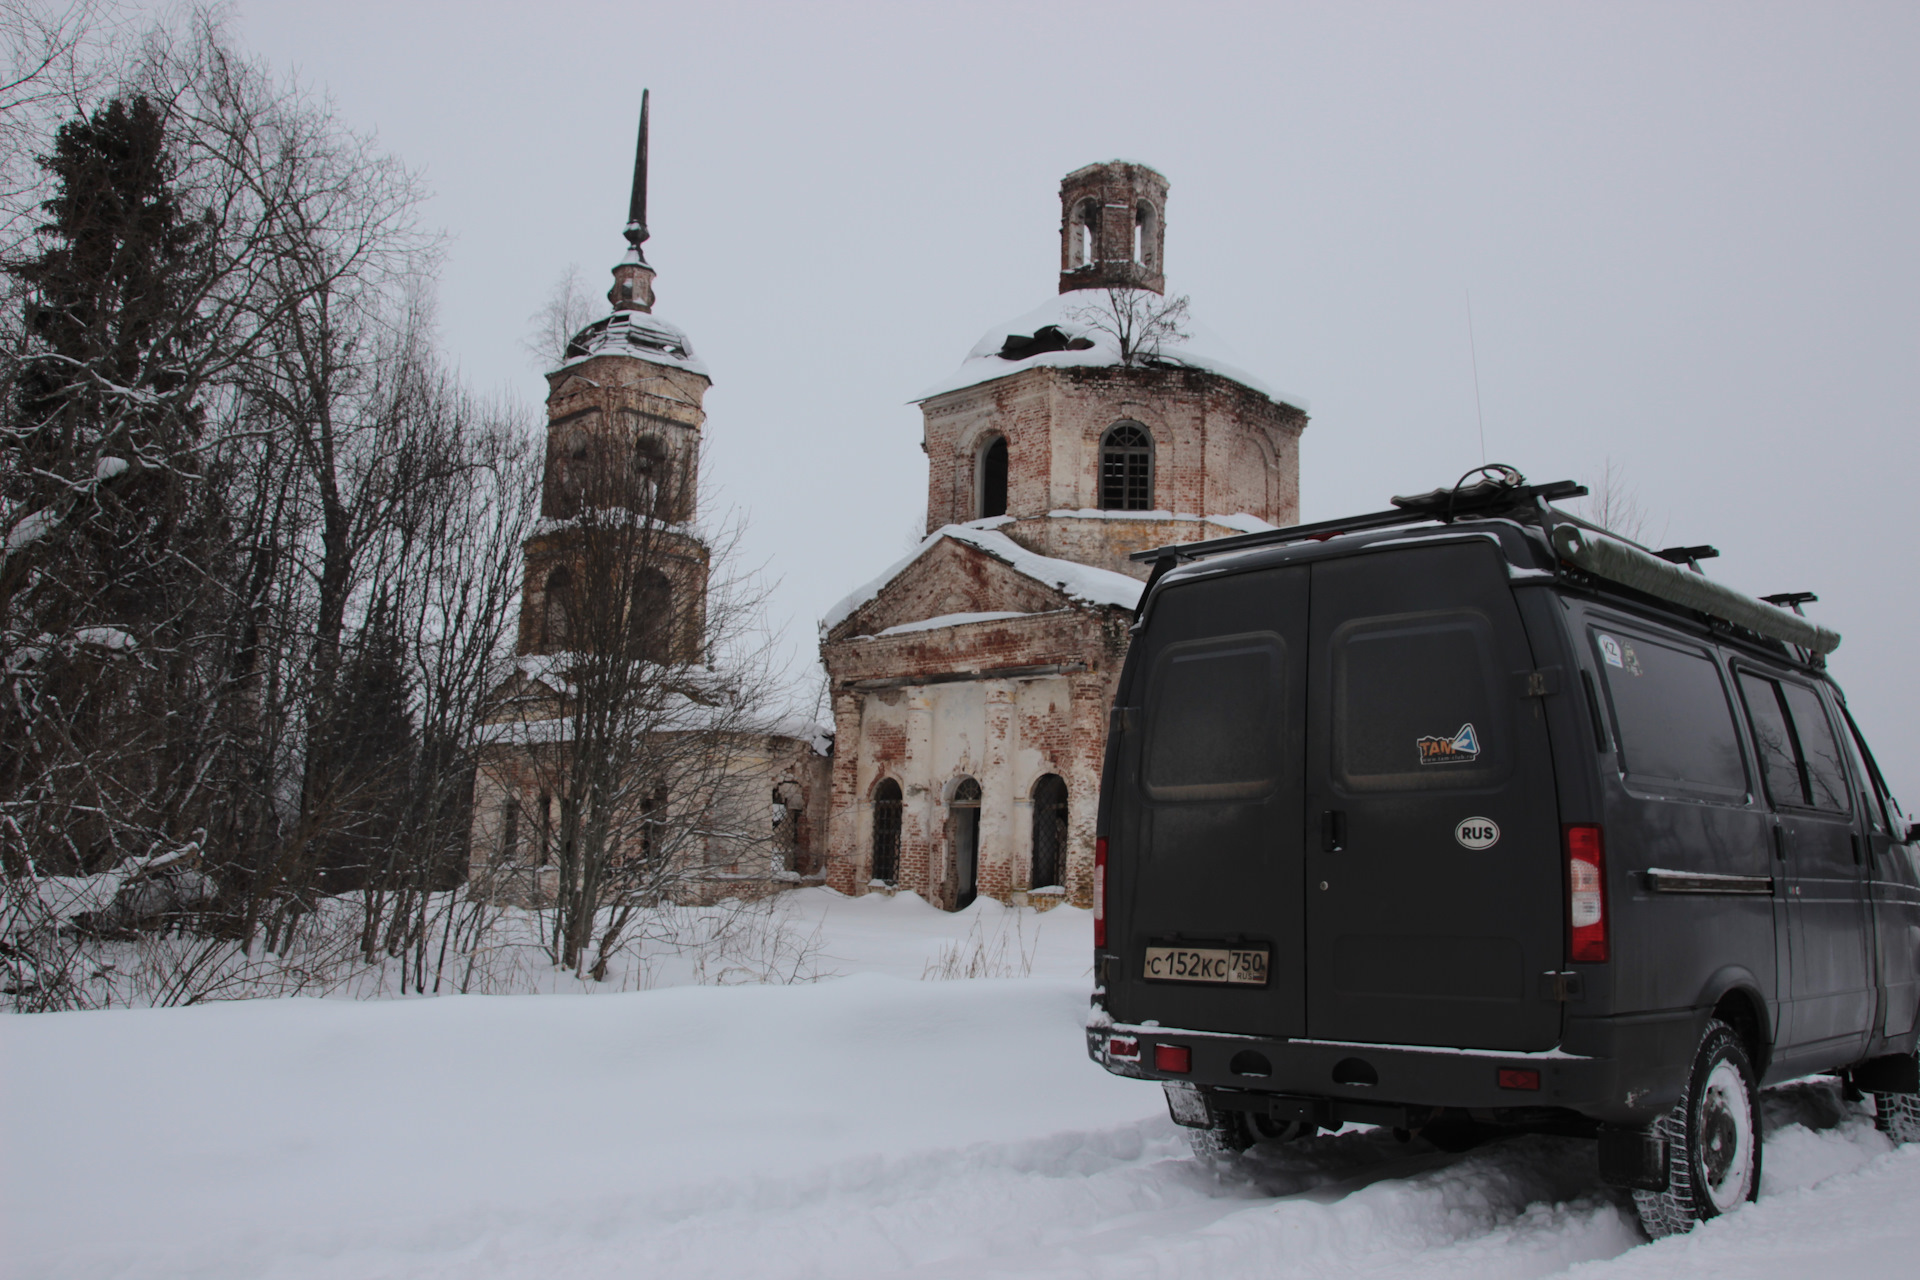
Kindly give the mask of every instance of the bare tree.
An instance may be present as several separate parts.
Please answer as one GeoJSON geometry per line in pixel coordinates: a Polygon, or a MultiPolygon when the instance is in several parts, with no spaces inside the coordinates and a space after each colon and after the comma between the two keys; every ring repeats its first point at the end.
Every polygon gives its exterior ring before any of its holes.
{"type": "Polygon", "coordinates": [[[1117,347],[1124,367],[1151,364],[1160,360],[1167,346],[1188,340],[1192,336],[1183,328],[1190,306],[1185,294],[1171,297],[1132,286],[1108,286],[1098,300],[1067,309],[1067,318],[1111,339],[1117,347]]]}
{"type": "Polygon", "coordinates": [[[568,347],[573,337],[599,315],[599,306],[589,294],[577,264],[570,264],[552,288],[548,300],[529,319],[529,331],[522,344],[542,372],[556,368],[566,361],[568,347]]]}
{"type": "Polygon", "coordinates": [[[491,734],[509,818],[496,825],[496,882],[520,879],[532,901],[550,908],[549,945],[553,962],[599,980],[612,957],[658,907],[709,893],[714,876],[761,864],[771,843],[766,794],[744,762],[764,748],[774,723],[779,684],[770,664],[773,645],[760,629],[763,598],[751,575],[736,570],[738,530],[702,537],[683,523],[693,508],[695,457],[652,457],[636,472],[633,440],[601,440],[568,470],[572,514],[550,526],[551,549],[528,572],[543,579],[537,657],[522,660],[521,704],[502,713],[491,734]]]}
{"type": "Polygon", "coordinates": [[[122,89],[42,140],[49,230],[7,270],[29,307],[6,315],[0,389],[0,849],[12,911],[0,935],[36,939],[9,980],[28,1002],[86,1002],[71,940],[77,916],[109,918],[45,898],[51,875],[169,865],[186,849],[212,889],[164,923],[191,941],[173,949],[180,975],[153,986],[168,999],[199,999],[251,963],[258,942],[283,954],[322,894],[348,888],[362,893],[361,953],[409,954],[415,982],[426,980],[429,895],[456,882],[464,859],[475,728],[505,656],[535,457],[522,410],[473,401],[433,353],[427,295],[437,254],[414,220],[420,191],[413,176],[305,94],[237,53],[203,11],[148,35],[122,89]]]}
{"type": "Polygon", "coordinates": [[[1600,527],[1631,541],[1638,542],[1642,539],[1648,516],[1636,492],[1626,479],[1625,467],[1609,457],[1604,462],[1602,477],[1585,502],[1587,518],[1600,527]]]}

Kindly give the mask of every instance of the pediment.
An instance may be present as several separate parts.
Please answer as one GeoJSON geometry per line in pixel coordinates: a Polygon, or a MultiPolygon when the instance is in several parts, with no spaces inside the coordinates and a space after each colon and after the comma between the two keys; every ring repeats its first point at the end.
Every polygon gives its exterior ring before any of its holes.
{"type": "Polygon", "coordinates": [[[1060,588],[1038,580],[976,546],[953,538],[941,538],[888,579],[868,600],[827,633],[829,642],[878,633],[888,628],[952,614],[996,612],[1038,613],[1069,607],[1078,603],[1060,588]]]}

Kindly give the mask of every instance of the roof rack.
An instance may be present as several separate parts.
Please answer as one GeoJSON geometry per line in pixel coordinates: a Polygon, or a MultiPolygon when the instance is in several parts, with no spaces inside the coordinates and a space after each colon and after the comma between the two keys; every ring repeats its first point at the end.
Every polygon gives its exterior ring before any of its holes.
{"type": "Polygon", "coordinates": [[[1458,519],[1511,515],[1539,515],[1541,502],[1585,496],[1590,490],[1571,479],[1531,486],[1519,471],[1501,463],[1468,472],[1452,489],[1436,489],[1424,494],[1393,497],[1391,510],[1192,543],[1171,545],[1130,555],[1137,562],[1169,560],[1176,562],[1227,552],[1313,540],[1326,540],[1342,534],[1431,522],[1450,523],[1458,519]],[[1486,476],[1470,485],[1464,482],[1475,475],[1486,476]]]}
{"type": "Polygon", "coordinates": [[[1393,498],[1394,509],[1347,518],[1165,547],[1133,554],[1131,560],[1155,562],[1146,589],[1182,561],[1229,552],[1331,538],[1344,534],[1433,522],[1448,524],[1463,518],[1507,517],[1525,519],[1542,527],[1560,563],[1654,597],[1731,622],[1758,635],[1800,647],[1815,663],[1840,645],[1840,635],[1805,618],[1799,606],[1816,598],[1810,593],[1791,593],[1755,599],[1702,575],[1697,561],[1719,555],[1713,546],[1684,546],[1655,551],[1551,506],[1553,500],[1585,496],[1590,490],[1570,480],[1533,486],[1513,467],[1497,463],[1470,471],[1452,488],[1393,498]]]}

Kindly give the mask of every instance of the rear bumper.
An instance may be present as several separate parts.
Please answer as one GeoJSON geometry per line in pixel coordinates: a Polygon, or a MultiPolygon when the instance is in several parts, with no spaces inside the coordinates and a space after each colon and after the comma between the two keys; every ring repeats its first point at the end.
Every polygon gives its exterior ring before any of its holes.
{"type": "Polygon", "coordinates": [[[1663,1115],[1681,1095],[1697,1030],[1692,1009],[1662,1015],[1615,1019],[1570,1019],[1561,1048],[1532,1053],[1269,1038],[1112,1023],[1098,1011],[1087,1027],[1088,1056],[1115,1074],[1142,1079],[1190,1083],[1217,1095],[1216,1106],[1269,1113],[1275,1118],[1402,1125],[1408,1109],[1461,1108],[1480,1112],[1567,1111],[1608,1124],[1643,1125],[1663,1115]],[[1155,1069],[1155,1047],[1163,1044],[1187,1049],[1191,1068],[1182,1074],[1155,1069]],[[1138,1055],[1115,1054],[1114,1041],[1137,1043],[1138,1055]],[[1513,1082],[1535,1079],[1539,1088],[1512,1087],[1513,1082]]]}

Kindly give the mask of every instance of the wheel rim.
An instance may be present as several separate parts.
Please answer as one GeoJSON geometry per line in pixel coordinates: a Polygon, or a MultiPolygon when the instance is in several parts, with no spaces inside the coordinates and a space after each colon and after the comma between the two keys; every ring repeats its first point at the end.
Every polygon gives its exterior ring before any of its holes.
{"type": "Polygon", "coordinates": [[[1715,1064],[1704,1083],[1696,1116],[1696,1147],[1701,1186],[1716,1213],[1727,1212],[1751,1196],[1754,1138],[1750,1096],[1745,1078],[1732,1062],[1723,1060],[1715,1064]]]}

